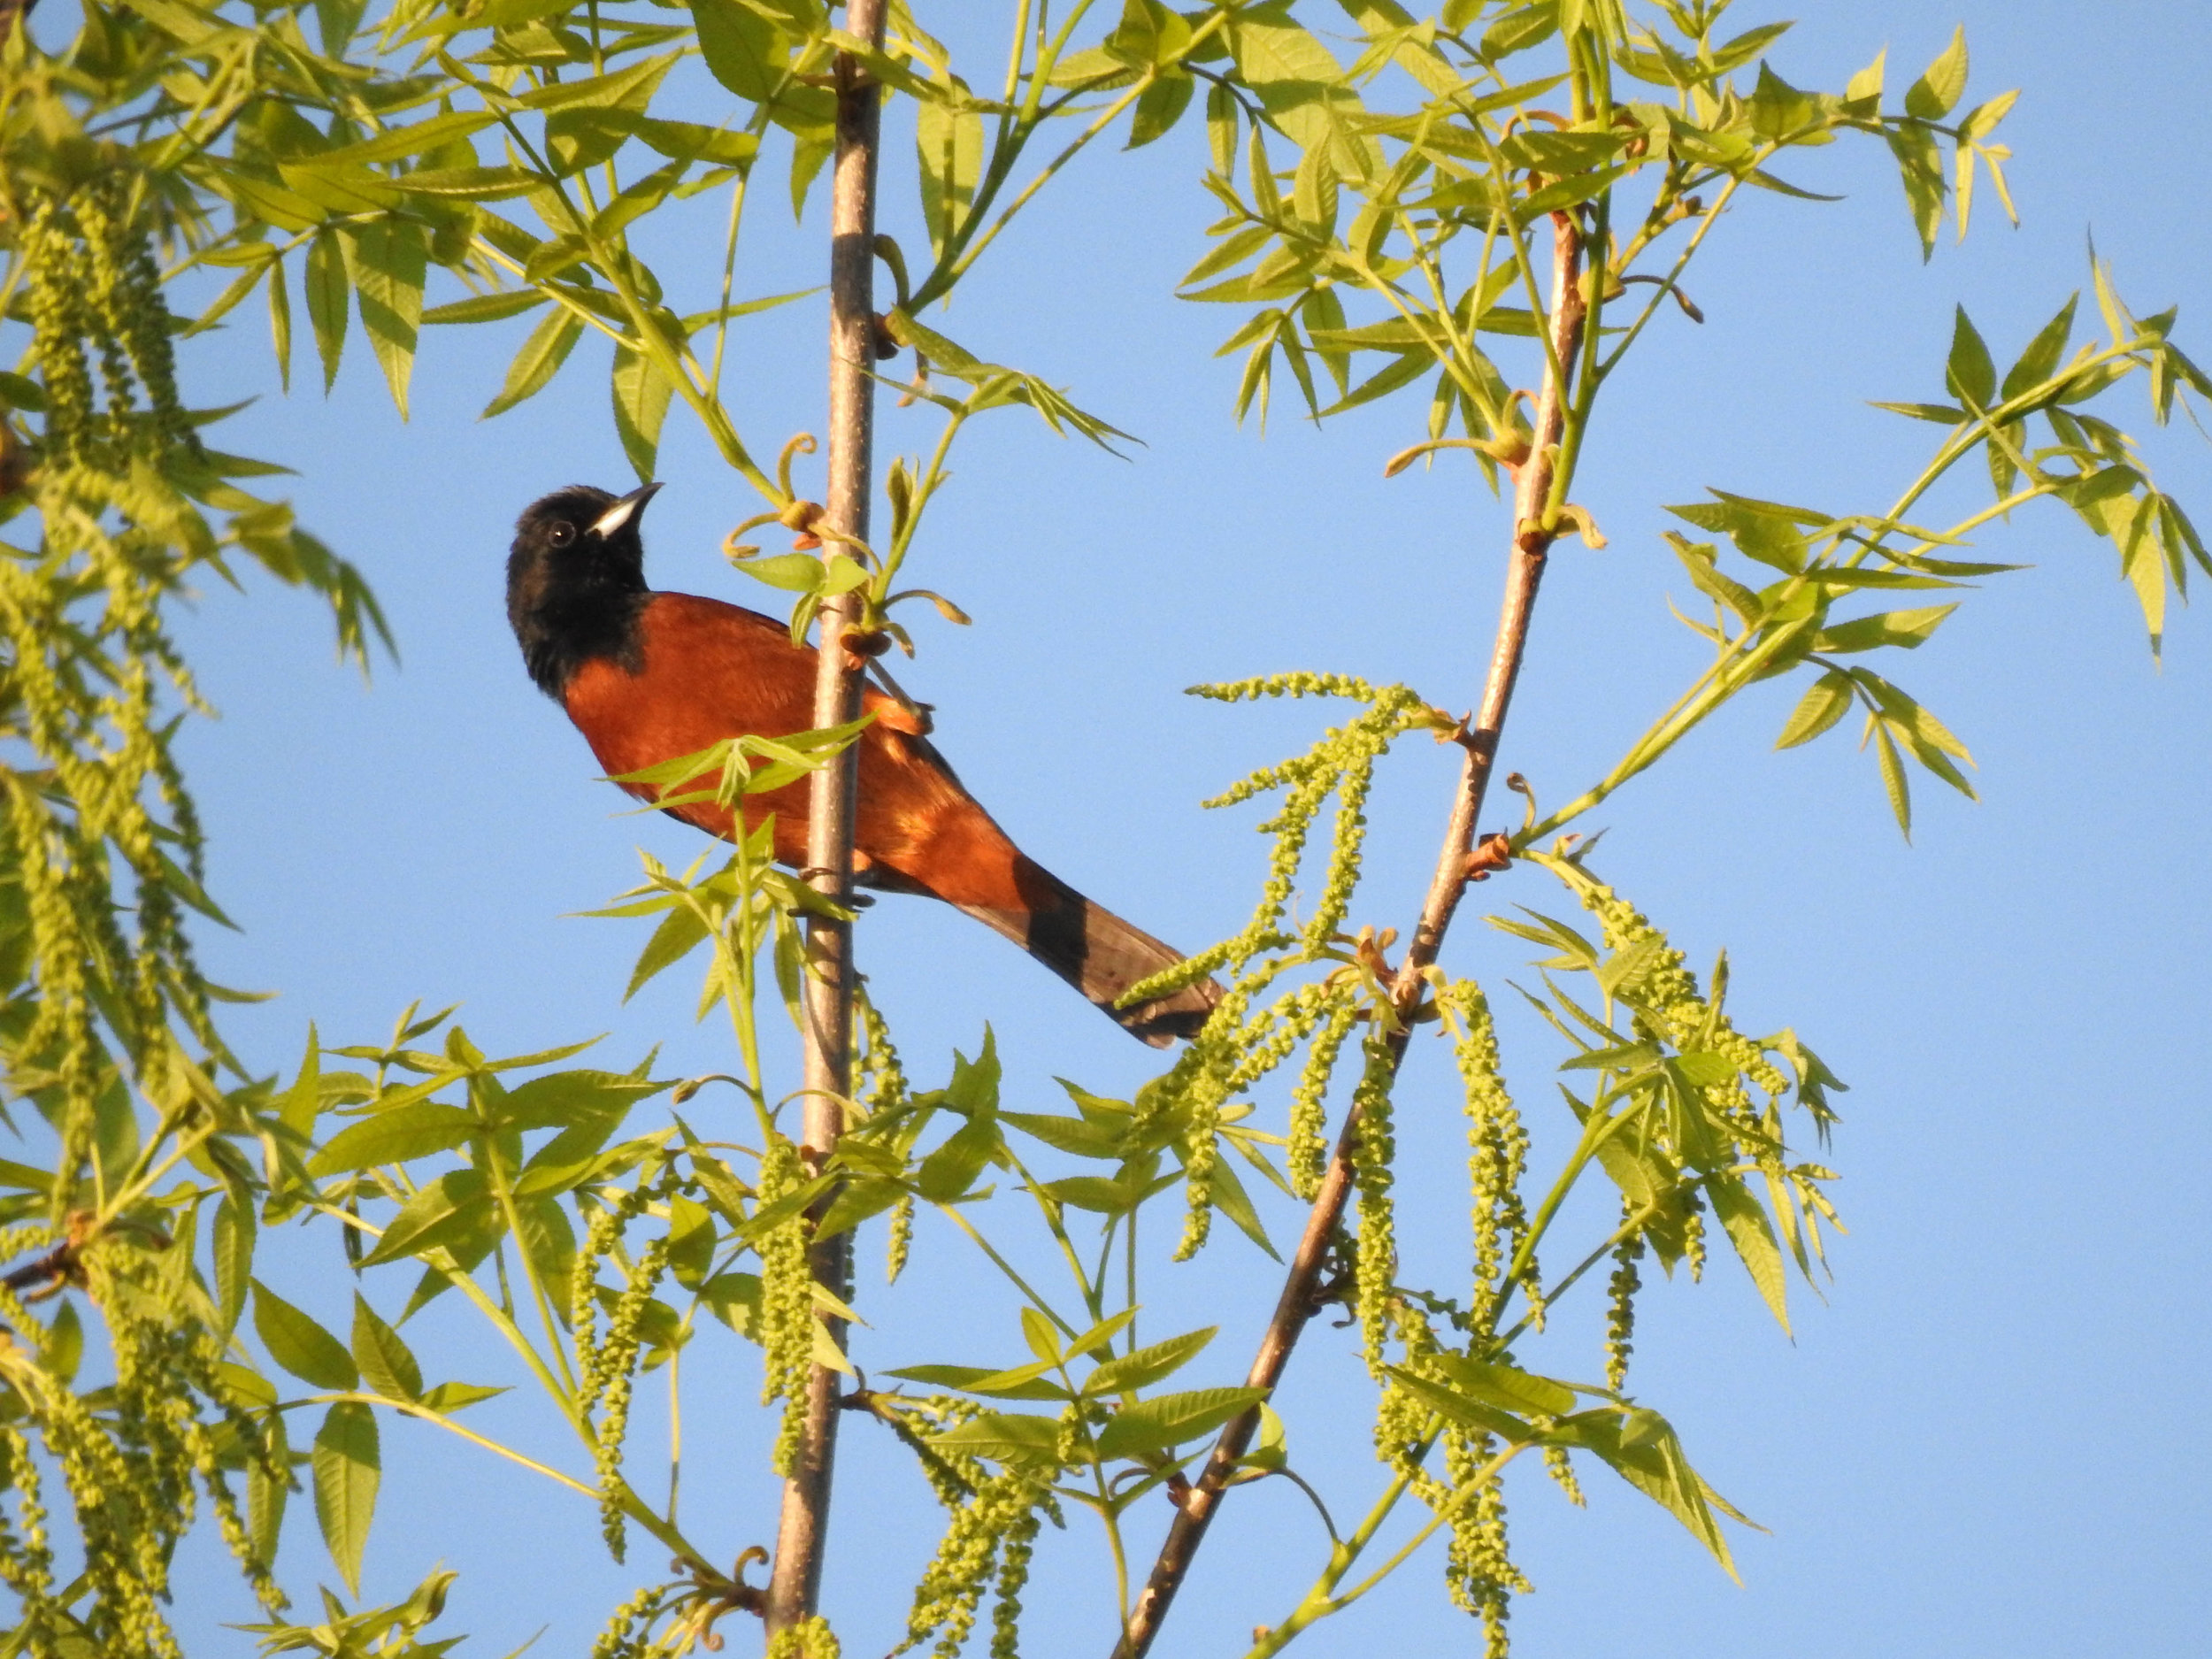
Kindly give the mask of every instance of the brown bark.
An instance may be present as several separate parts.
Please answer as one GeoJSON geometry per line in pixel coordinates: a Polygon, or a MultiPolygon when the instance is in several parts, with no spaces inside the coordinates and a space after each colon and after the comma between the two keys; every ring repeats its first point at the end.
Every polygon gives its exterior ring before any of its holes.
{"type": "MultiPolygon", "coordinates": [[[[879,90],[849,56],[837,58],[838,115],[832,192],[831,324],[827,481],[824,526],[863,541],[867,539],[872,480],[875,330],[872,285],[876,172],[879,120],[879,90]]],[[[826,1546],[838,1411],[839,1373],[817,1364],[809,1375],[804,1436],[784,1491],[764,1619],[771,1636],[814,1614],[826,1546]]],[[[807,923],[803,1156],[817,1170],[833,1154],[843,1127],[843,1103],[851,1094],[854,973],[850,923],[813,917],[807,923]]],[[[850,905],[858,750],[849,747],[834,764],[811,775],[807,880],[842,907],[850,905]]],[[[812,723],[818,729],[847,724],[860,715],[864,661],[847,649],[846,637],[858,616],[856,595],[825,601],[818,614],[819,652],[812,723]]],[[[845,1296],[849,1235],[814,1244],[810,1263],[814,1280],[845,1296]]],[[[885,0],[849,0],[844,27],[861,40],[879,46],[885,25],[885,0]]],[[[832,1320],[833,1333],[842,1345],[842,1322],[832,1320]]]]}

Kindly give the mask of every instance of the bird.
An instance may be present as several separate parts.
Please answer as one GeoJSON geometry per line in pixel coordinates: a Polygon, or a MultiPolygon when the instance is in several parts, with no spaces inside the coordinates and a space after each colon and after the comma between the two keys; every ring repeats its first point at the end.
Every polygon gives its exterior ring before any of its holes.
{"type": "MultiPolygon", "coordinates": [[[[648,587],[641,516],[660,485],[649,482],[624,495],[580,484],[541,496],[520,514],[507,566],[507,612],[531,680],[564,709],[607,776],[649,803],[711,788],[712,773],[664,788],[624,777],[747,733],[779,739],[811,728],[816,652],[795,644],[785,623],[719,600],[648,587]]],[[[1024,854],[955,776],[913,709],[870,687],[864,692],[854,859],[856,887],[939,898],[1013,941],[1137,1038],[1156,1048],[1197,1034],[1223,993],[1210,979],[1125,1009],[1118,1001],[1133,985],[1183,960],[1182,954],[1088,899],[1024,854]]],[[[795,869],[806,865],[808,788],[803,780],[742,798],[749,832],[772,818],[774,857],[795,869]]],[[[732,808],[707,800],[676,803],[661,810],[709,833],[729,840],[736,826],[732,808]]]]}

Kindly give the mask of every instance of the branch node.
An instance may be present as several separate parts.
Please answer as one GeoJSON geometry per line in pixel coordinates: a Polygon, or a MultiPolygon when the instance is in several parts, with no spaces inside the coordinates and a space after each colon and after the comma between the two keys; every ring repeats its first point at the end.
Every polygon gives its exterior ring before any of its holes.
{"type": "Polygon", "coordinates": [[[1508,869],[1512,862],[1512,845],[1509,836],[1499,831],[1484,837],[1467,856],[1463,873],[1463,879],[1470,882],[1486,880],[1490,874],[1508,869]]]}

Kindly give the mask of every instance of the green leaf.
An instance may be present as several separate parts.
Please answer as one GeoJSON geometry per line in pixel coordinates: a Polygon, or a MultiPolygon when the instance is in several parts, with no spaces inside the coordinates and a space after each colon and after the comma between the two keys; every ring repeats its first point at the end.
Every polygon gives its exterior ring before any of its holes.
{"type": "Polygon", "coordinates": [[[1550,211],[1596,198],[1630,171],[1630,165],[1624,164],[1591,173],[1574,175],[1558,180],[1515,201],[1513,210],[1515,223],[1524,227],[1550,211]]]}
{"type": "Polygon", "coordinates": [[[1602,1408],[1566,1417],[1548,1438],[1553,1443],[1585,1448],[1594,1453],[1630,1483],[1676,1517],[1709,1550],[1732,1578],[1736,1576],[1728,1548],[1712,1509],[1718,1497],[1688,1464],[1674,1430],[1658,1413],[1641,1409],[1623,1412],[1617,1408],[1602,1408]]]}
{"type": "Polygon", "coordinates": [[[942,258],[958,226],[972,203],[980,173],[985,146],[982,117],[979,111],[941,100],[922,101],[916,115],[922,211],[934,254],[942,258]]]}
{"type": "Polygon", "coordinates": [[[1869,113],[1876,112],[1885,86],[1886,52],[1885,48],[1867,67],[1855,73],[1846,87],[1845,102],[1848,104],[1863,104],[1870,100],[1874,107],[1869,113]]]}
{"type": "Polygon", "coordinates": [[[61,1302],[42,1343],[43,1363],[53,1376],[65,1385],[74,1385],[82,1360],[84,1346],[83,1326],[74,1301],[61,1302]]]}
{"type": "Polygon", "coordinates": [[[616,427],[624,450],[641,482],[650,482],[662,426],[673,389],[672,383],[647,353],[618,345],[614,358],[612,389],[616,427]]]}
{"type": "Polygon", "coordinates": [[[1901,759],[1887,726],[1877,720],[1872,722],[1881,773],[1888,800],[1901,833],[1909,840],[1911,815],[1909,787],[1901,759]]]}
{"type": "Polygon", "coordinates": [[[396,405],[403,419],[407,419],[409,386],[418,339],[428,249],[426,230],[419,223],[385,216],[340,231],[350,277],[358,295],[361,320],[385,373],[396,405]]]}
{"type": "Polygon", "coordinates": [[[669,1088],[670,1084],[604,1071],[582,1069],[553,1073],[529,1079],[510,1090],[497,1110],[497,1121],[502,1130],[528,1130],[549,1127],[571,1128],[607,1119],[618,1119],[633,1103],[669,1088]]]}
{"type": "Polygon", "coordinates": [[[448,1415],[508,1392],[508,1387],[477,1385],[449,1380],[426,1390],[421,1396],[421,1403],[436,1412],[448,1415]]]}
{"type": "Polygon", "coordinates": [[[763,1286],[757,1274],[728,1270],[710,1279],[700,1289],[700,1299],[716,1317],[738,1335],[757,1343],[761,1340],[763,1286]]]}
{"type": "Polygon", "coordinates": [[[1083,1118],[1048,1115],[1007,1112],[1000,1114],[1001,1120],[1056,1148],[1082,1157],[1112,1161],[1121,1156],[1125,1136],[1121,1126],[1083,1118]]]}
{"type": "Polygon", "coordinates": [[[2068,299],[2056,315],[2034,337],[2005,377],[2001,389],[2002,397],[2008,402],[2052,377],[2069,342],[2079,296],[2078,291],[2068,299]]]}
{"type": "Polygon", "coordinates": [[[365,1266],[403,1258],[451,1243],[455,1245],[497,1214],[482,1173],[473,1169],[449,1171],[412,1194],[388,1225],[375,1248],[362,1259],[365,1266]]]}
{"type": "Polygon", "coordinates": [[[1321,147],[1353,148],[1342,136],[1340,117],[1358,111],[1358,99],[1346,88],[1343,68],[1319,38],[1273,8],[1253,8],[1232,13],[1225,35],[1233,58],[1272,122],[1304,151],[1321,147]]]}
{"type": "Polygon", "coordinates": [[[1969,73],[1968,51],[1962,25],[1957,27],[1948,46],[1908,90],[1905,98],[1906,113],[1921,120],[1935,122],[1948,113],[1964,92],[1969,73]]]}
{"type": "Polygon", "coordinates": [[[477,296],[426,311],[419,320],[426,326],[482,323],[519,315],[545,303],[548,297],[542,290],[525,288],[477,296]]]}
{"type": "Polygon", "coordinates": [[[1789,84],[1762,62],[1748,108],[1753,130],[1766,139],[1779,140],[1800,130],[1816,119],[1816,103],[1810,96],[1789,84]]]}
{"type": "Polygon", "coordinates": [[[1248,1450],[1238,1460],[1238,1467],[1270,1472],[1279,1471],[1288,1466],[1285,1429],[1281,1420],[1271,1407],[1263,1402],[1259,1406],[1260,1422],[1248,1450]]]}
{"type": "Polygon", "coordinates": [[[215,1279],[218,1332],[226,1338],[234,1330],[250,1287],[257,1224],[251,1206],[241,1207],[228,1195],[216,1208],[211,1225],[211,1247],[215,1279]]]}
{"type": "Polygon", "coordinates": [[[1955,406],[1922,403],[1899,403],[1875,400],[1871,402],[1871,406],[1914,419],[1940,424],[1954,426],[1962,424],[1970,418],[1965,411],[1955,406]]]}
{"type": "Polygon", "coordinates": [[[658,84],[676,60],[676,54],[667,53],[641,61],[626,69],[582,80],[553,83],[522,96],[522,104],[550,111],[546,118],[546,153],[558,173],[566,174],[608,161],[636,128],[658,84]]]}
{"type": "MultiPolygon", "coordinates": [[[[342,58],[346,48],[350,42],[366,8],[366,0],[317,0],[315,4],[319,35],[326,56],[334,58],[342,58]]],[[[273,1560],[273,1554],[264,1559],[273,1560]]]]}
{"type": "Polygon", "coordinates": [[[309,1173],[318,1178],[390,1164],[399,1164],[465,1145],[479,1125],[467,1111],[454,1106],[428,1102],[420,1102],[380,1113],[353,1124],[331,1140],[309,1164],[309,1173]]]}
{"type": "Polygon", "coordinates": [[[983,1117],[969,1122],[923,1160],[916,1174],[916,1189],[924,1199],[933,1202],[950,1202],[966,1194],[987,1164],[1002,1151],[1002,1142],[994,1118],[983,1117]]]}
{"type": "Polygon", "coordinates": [[[790,58],[791,43],[762,12],[742,4],[742,0],[690,0],[701,53],[715,79],[729,90],[756,104],[771,101],[784,82],[790,58]]]}
{"type": "Polygon", "coordinates": [[[542,176],[525,169],[511,166],[425,169],[403,175],[393,182],[406,194],[467,201],[495,201],[530,194],[543,186],[542,176]]]}
{"type": "Polygon", "coordinates": [[[336,234],[326,227],[315,234],[307,252],[304,272],[307,308],[325,373],[326,392],[334,386],[343,349],[349,317],[351,290],[346,276],[344,257],[336,234]]]}
{"type": "Polygon", "coordinates": [[[271,1456],[266,1460],[253,1457],[248,1463],[248,1527],[257,1556],[264,1563],[273,1563],[278,1557],[282,1523],[288,1501],[290,1482],[288,1446],[282,1415],[271,1411],[262,1419],[271,1456]]]}
{"type": "Polygon", "coordinates": [[[824,569],[823,561],[812,553],[795,552],[745,559],[736,565],[737,570],[768,586],[785,591],[814,594],[821,589],[824,569]]]}
{"type": "Polygon", "coordinates": [[[1835,726],[1853,702],[1850,680],[1841,670],[1827,670],[1809,687],[1785,726],[1774,746],[1778,749],[1793,748],[1816,739],[1835,726]]]}
{"type": "Polygon", "coordinates": [[[1139,1391],[1164,1379],[1202,1352],[1217,1333],[1217,1327],[1209,1326],[1140,1348],[1127,1355],[1113,1357],[1096,1367],[1083,1383],[1084,1394],[1094,1397],[1139,1391]]]}
{"type": "Polygon", "coordinates": [[[257,1279],[253,1281],[255,1331],[272,1358],[281,1369],[315,1387],[334,1391],[351,1391],[359,1381],[357,1367],[343,1345],[309,1315],[275,1294],[257,1279]]]}
{"type": "Polygon", "coordinates": [[[315,1439],[311,1459],[316,1512],[327,1548],[350,1594],[358,1596],[360,1570],[381,1476],[378,1427],[372,1409],[358,1402],[339,1402],[331,1406],[315,1439]]]}
{"type": "Polygon", "coordinates": [[[685,957],[709,936],[708,925],[697,910],[688,904],[678,904],[668,911],[648,941],[634,966],[622,999],[626,1002],[664,969],[685,957]]]}
{"type": "Polygon", "coordinates": [[[1233,168],[1239,134],[1239,106],[1232,88],[1224,81],[1210,87],[1206,105],[1209,151],[1214,174],[1225,179],[1233,168]]]}
{"type": "Polygon", "coordinates": [[[1987,412],[1993,405],[1996,382],[1994,368],[1986,346],[1962,306],[1955,308],[1954,336],[1947,364],[1946,388],[1974,409],[1987,412]]]}
{"type": "Polygon", "coordinates": [[[273,265],[269,274],[268,296],[273,349],[280,373],[280,389],[288,396],[291,360],[291,315],[288,278],[281,262],[273,265]]]}
{"type": "Polygon", "coordinates": [[[478,418],[490,419],[528,399],[549,384],[583,334],[583,319],[564,308],[548,313],[532,331],[510,366],[503,387],[478,418]]]}
{"type": "MultiPolygon", "coordinates": [[[[519,1201],[517,1205],[517,1242],[529,1271],[565,1323],[572,1304],[571,1290],[578,1243],[565,1207],[554,1196],[545,1195],[519,1201]]],[[[706,1233],[706,1242],[711,1247],[711,1228],[706,1233]]],[[[695,1286],[698,1275],[683,1281],[695,1286]]]]}
{"type": "Polygon", "coordinates": [[[1884,647],[1914,649],[1925,641],[1958,606],[1954,604],[1881,613],[1833,625],[1821,631],[1811,648],[1817,652],[1837,654],[1862,651],[1884,647]]]}
{"type": "Polygon", "coordinates": [[[1942,163],[1933,129],[1916,122],[1905,124],[1885,134],[1898,164],[1909,209],[1923,246],[1924,260],[1931,256],[1941,219],[1946,188],[1942,163]]]}
{"type": "Polygon", "coordinates": [[[1757,27],[1711,50],[1711,71],[1716,75],[1725,74],[1758,58],[1793,26],[1790,21],[1781,21],[1757,27]]]}
{"type": "Polygon", "coordinates": [[[1525,5],[1503,14],[1492,23],[1482,37],[1479,50],[1484,62],[1494,64],[1507,57],[1530,50],[1549,37],[1557,28],[1558,10],[1556,0],[1540,0],[1539,4],[1525,5]]]}
{"type": "Polygon", "coordinates": [[[1056,1456],[1059,1433],[1057,1419],[1046,1416],[989,1412],[983,1414],[931,1440],[933,1445],[946,1451],[1006,1462],[1050,1461],[1056,1456]]]}
{"type": "Polygon", "coordinates": [[[1025,1306],[1018,1312],[1025,1340],[1039,1361],[1049,1364],[1057,1364],[1064,1356],[1057,1329],[1051,1320],[1036,1308],[1025,1306]]]}
{"type": "Polygon", "coordinates": [[[625,187],[592,219],[591,235],[611,242],[631,224],[659,205],[680,181],[688,164],[679,161],[654,170],[625,187]]]}
{"type": "Polygon", "coordinates": [[[1099,1433],[1097,1446],[1102,1459],[1116,1459],[1164,1450],[1213,1432],[1267,1397],[1267,1389],[1221,1387],[1173,1394],[1144,1400],[1118,1411],[1099,1433]]]}
{"type": "Polygon", "coordinates": [[[412,1401],[421,1396],[423,1386],[419,1364],[398,1333],[380,1317],[357,1290],[351,1345],[352,1354],[363,1379],[371,1390],[393,1400],[412,1401]]]}
{"type": "Polygon", "coordinates": [[[365,141],[326,151],[313,157],[311,165],[317,166],[347,165],[397,160],[438,150],[496,122],[497,115],[491,111],[460,111],[438,114],[411,125],[390,128],[365,141]]]}
{"type": "Polygon", "coordinates": [[[1781,1254],[1766,1211],[1732,1171],[1722,1171],[1709,1177],[1704,1186],[1710,1201],[1739,1256],[1770,1310],[1786,1334],[1790,1330],[1786,1303],[1786,1276],[1781,1254]]]}
{"type": "Polygon", "coordinates": [[[694,123],[647,117],[637,122],[637,136],[669,159],[703,163],[718,167],[746,168],[757,157],[760,141],[756,134],[694,123]]]}
{"type": "Polygon", "coordinates": [[[1233,1165],[1225,1158],[1217,1158],[1209,1179],[1209,1196],[1213,1205],[1274,1261],[1281,1259],[1266,1233],[1249,1197],[1233,1165]]]}
{"type": "Polygon", "coordinates": [[[1041,1380],[1044,1367],[1028,1367],[1010,1371],[993,1371],[989,1368],[926,1363],[892,1371],[887,1374],[899,1379],[969,1392],[980,1392],[979,1385],[989,1384],[995,1397],[1036,1400],[1065,1400],[1067,1392],[1056,1384],[1041,1380]],[[1016,1380],[1024,1371],[1033,1373],[1029,1381],[1016,1380]]]}
{"type": "Polygon", "coordinates": [[[1389,1367],[1390,1374],[1425,1405],[1452,1420],[1514,1443],[1525,1443],[1538,1437],[1529,1424],[1468,1394],[1401,1367],[1389,1367]]]}
{"type": "Polygon", "coordinates": [[[1573,1410],[1579,1398],[1574,1389],[1564,1384],[1501,1363],[1487,1363],[1456,1354],[1437,1355],[1435,1362],[1458,1388],[1468,1395],[1512,1413],[1558,1416],[1573,1410]]]}
{"type": "Polygon", "coordinates": [[[1151,143],[1172,129],[1188,108],[1194,94],[1195,80],[1187,73],[1164,72],[1156,76],[1141,93],[1133,110],[1127,149],[1133,150],[1151,143]]]}

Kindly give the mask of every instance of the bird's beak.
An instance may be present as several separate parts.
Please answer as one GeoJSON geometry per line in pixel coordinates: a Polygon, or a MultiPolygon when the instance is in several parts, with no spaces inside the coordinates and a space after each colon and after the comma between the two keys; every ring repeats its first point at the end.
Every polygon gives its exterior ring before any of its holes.
{"type": "Polygon", "coordinates": [[[615,502],[592,526],[592,534],[603,540],[610,538],[627,526],[641,513],[647,503],[662,487],[659,482],[649,482],[615,502]]]}

